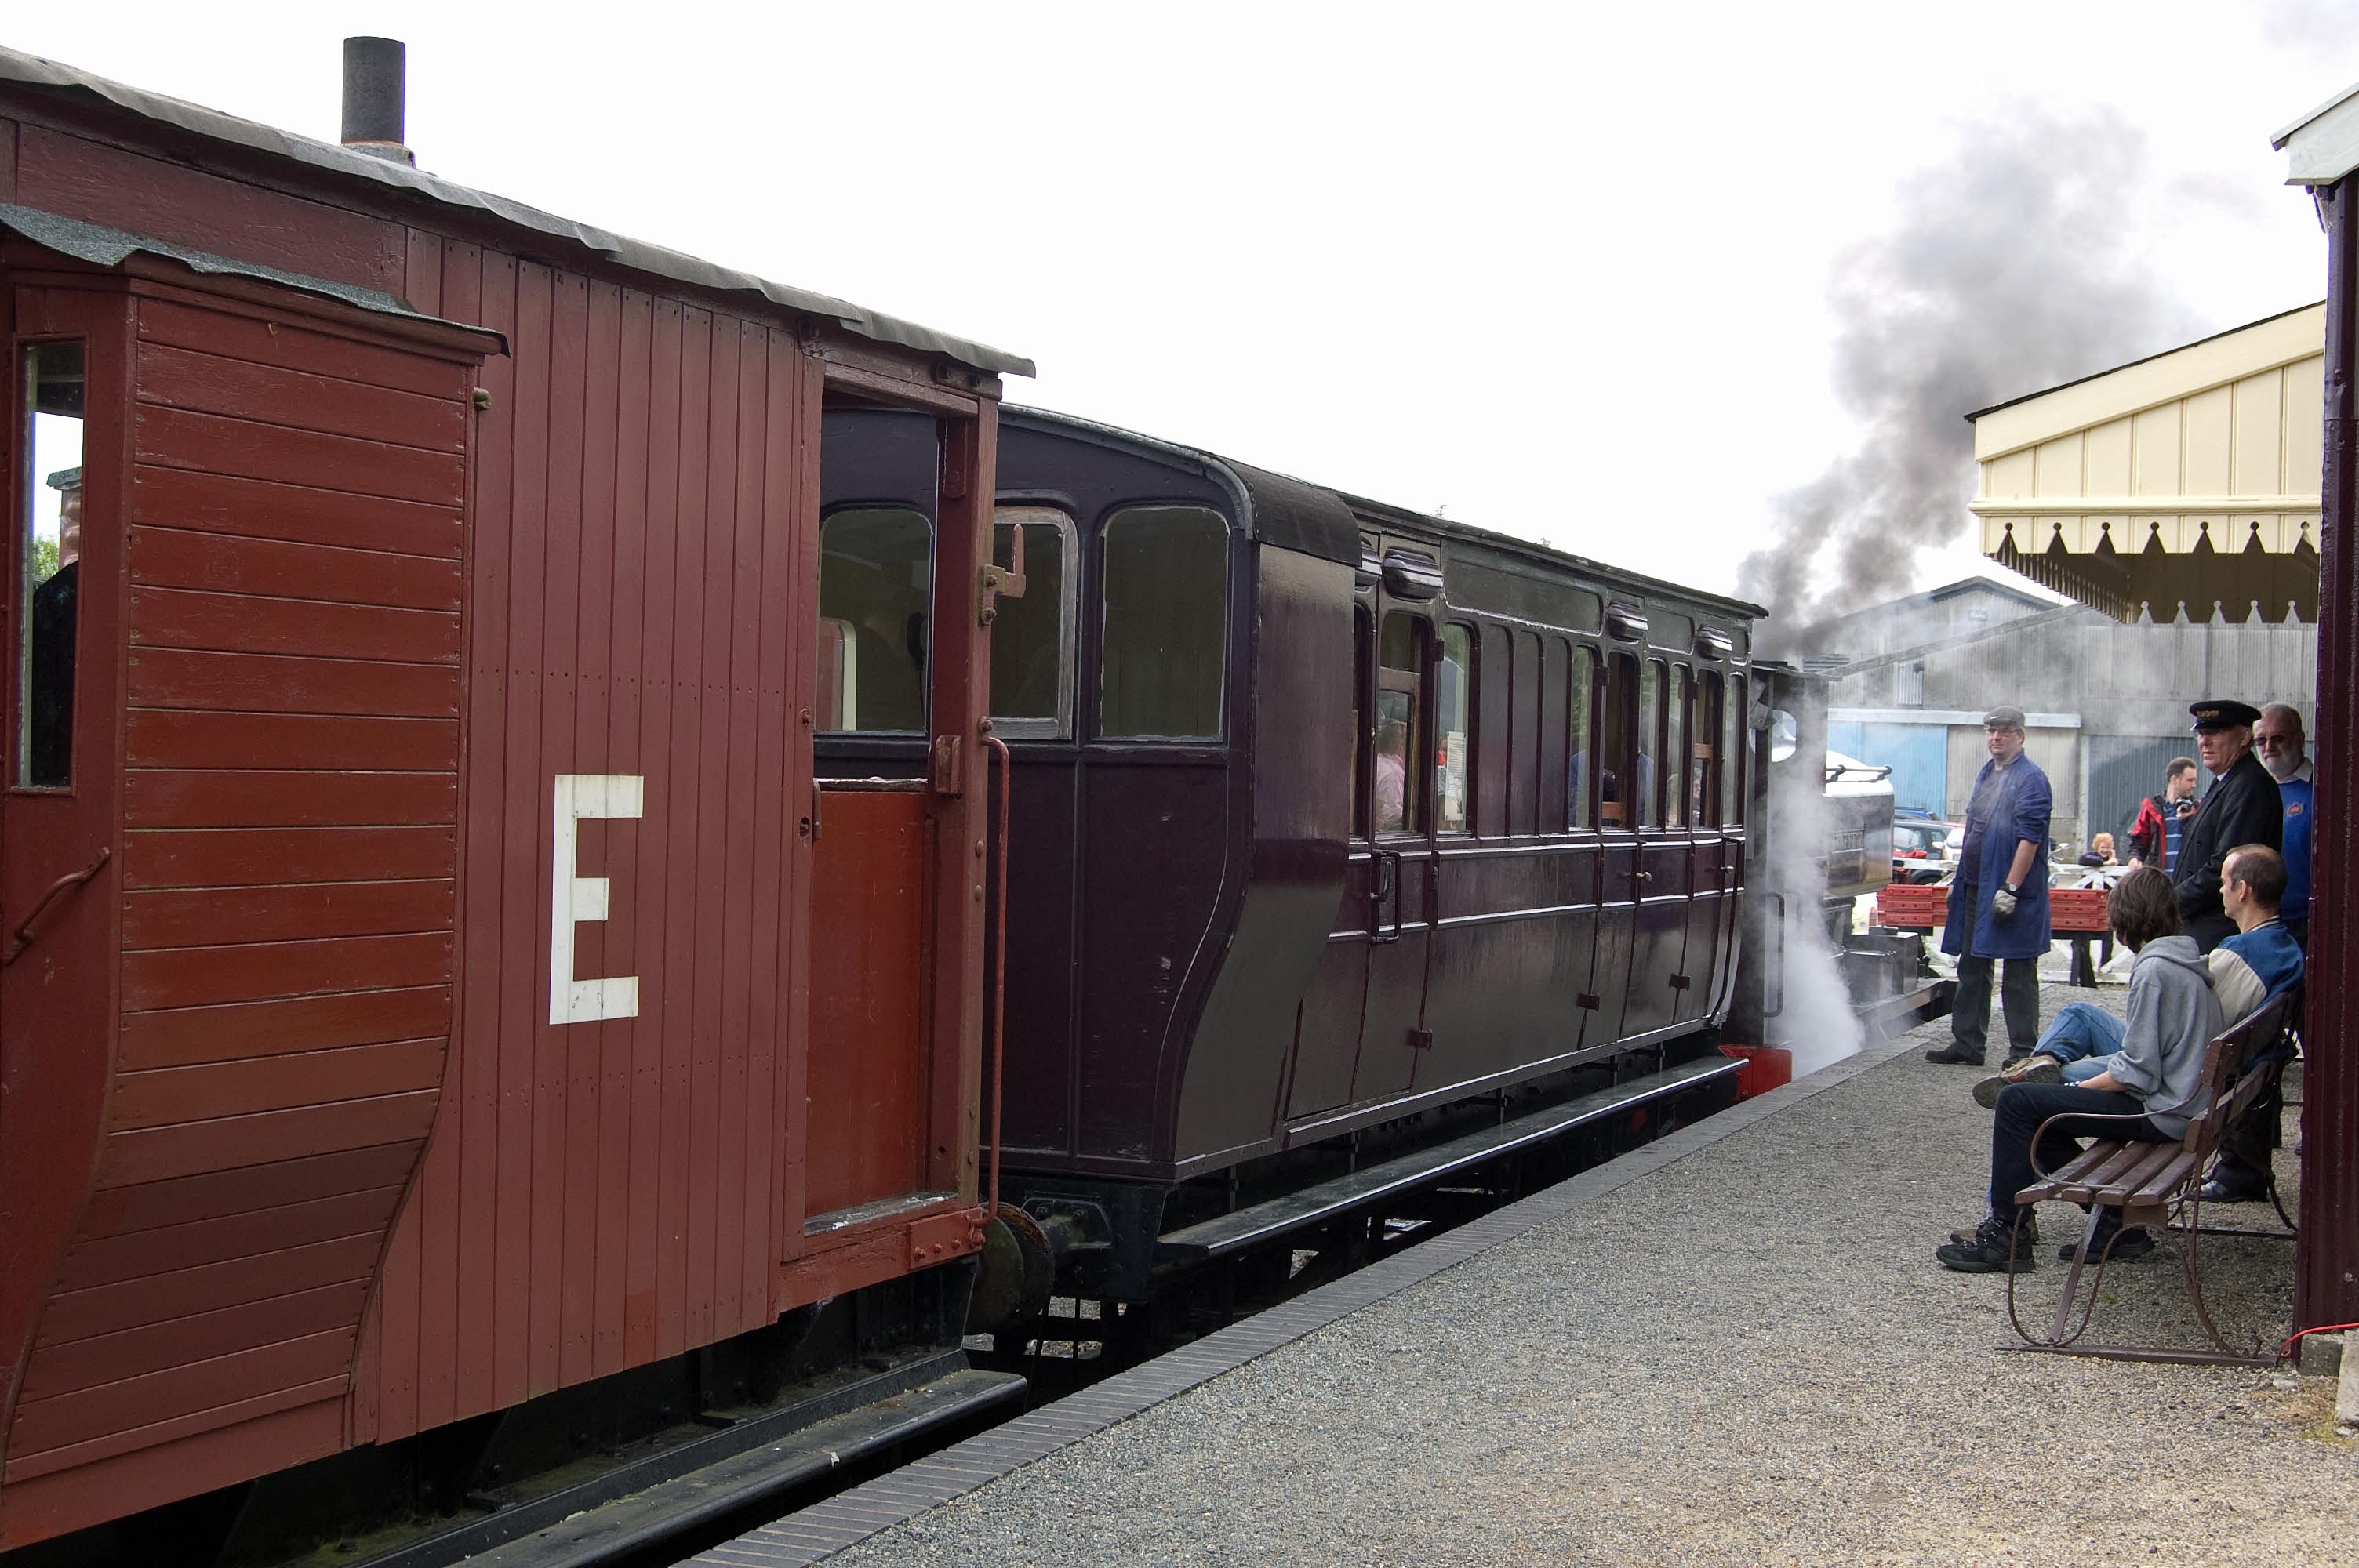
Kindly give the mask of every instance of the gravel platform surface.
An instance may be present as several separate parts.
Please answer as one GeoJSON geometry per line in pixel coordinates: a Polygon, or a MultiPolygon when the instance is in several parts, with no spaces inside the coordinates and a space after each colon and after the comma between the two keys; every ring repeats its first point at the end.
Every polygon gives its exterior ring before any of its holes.
{"type": "MultiPolygon", "coordinates": [[[[1937,1021],[1896,1056],[1437,1276],[839,1554],[839,1564],[1223,1564],[2359,1563],[2359,1448],[2333,1435],[2332,1379],[2008,1353],[2004,1277],[1951,1274],[1931,1255],[1951,1227],[1973,1221],[1986,1171],[1990,1118],[1967,1098],[1974,1070],[1927,1065],[1916,1047],[1947,1036],[1937,1021]]],[[[2292,1251],[2284,1243],[2208,1239],[2203,1253],[2223,1326],[2251,1339],[2284,1332],[2292,1251]]],[[[2115,1265],[2092,1339],[2196,1338],[2173,1239],[2144,1260],[2115,1265]]],[[[2040,1269],[2026,1280],[2027,1314],[2052,1305],[2065,1271],[2053,1247],[2078,1231],[2079,1211],[2048,1205],[2040,1269]]],[[[2050,987],[2044,1008],[2093,993],[2050,987]]]]}

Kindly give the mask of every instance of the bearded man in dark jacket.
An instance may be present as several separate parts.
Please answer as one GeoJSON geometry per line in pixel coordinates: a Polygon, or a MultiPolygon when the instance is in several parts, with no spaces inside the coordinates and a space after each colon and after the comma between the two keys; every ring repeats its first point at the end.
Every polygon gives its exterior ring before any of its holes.
{"type": "Polygon", "coordinates": [[[2278,849],[2282,839],[2283,805],[2274,779],[2252,751],[2252,733],[2259,710],[2238,700],[2209,699],[2190,705],[2198,753],[2215,782],[2183,830],[2180,859],[2170,869],[2184,929],[2206,953],[2238,929],[2223,907],[2222,870],[2228,852],[2247,842],[2278,849]]]}

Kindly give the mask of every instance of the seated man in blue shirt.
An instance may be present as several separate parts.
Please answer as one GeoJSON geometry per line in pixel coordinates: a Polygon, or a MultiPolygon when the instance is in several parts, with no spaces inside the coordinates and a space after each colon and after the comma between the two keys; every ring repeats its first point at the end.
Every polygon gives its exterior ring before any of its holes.
{"type": "MultiPolygon", "coordinates": [[[[2277,850],[2249,843],[2232,849],[2223,862],[2222,896],[2224,910],[2238,928],[2208,957],[2212,983],[2227,1024],[2238,1022],[2303,975],[2303,952],[2277,914],[2288,879],[2286,863],[2277,850]]],[[[2074,1002],[2062,1008],[2028,1058],[1975,1084],[1973,1098],[1986,1108],[1995,1107],[2001,1090],[2013,1082],[2084,1082],[2107,1069],[2107,1059],[2120,1049],[2125,1023],[2121,1017],[2089,1003],[2074,1002]]],[[[2238,1197],[2261,1195],[2252,1185],[2267,1186],[2265,1174],[2234,1171],[2229,1173],[2239,1193],[2225,1198],[2206,1189],[2206,1201],[2237,1201],[2238,1197]]]]}

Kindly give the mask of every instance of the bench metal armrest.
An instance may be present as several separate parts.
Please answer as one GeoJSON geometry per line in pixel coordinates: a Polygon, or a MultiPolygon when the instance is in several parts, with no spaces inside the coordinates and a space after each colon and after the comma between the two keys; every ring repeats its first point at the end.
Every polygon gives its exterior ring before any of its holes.
{"type": "Polygon", "coordinates": [[[2050,1179],[2052,1173],[2041,1167],[2037,1157],[2038,1146],[2047,1132],[2056,1122],[2065,1119],[2080,1121],[2143,1121],[2147,1119],[2146,1113],[2099,1113],[2062,1112],[2049,1117],[2040,1123],[2032,1135],[2029,1152],[2029,1162],[2038,1178],[2043,1181],[2050,1179]]]}

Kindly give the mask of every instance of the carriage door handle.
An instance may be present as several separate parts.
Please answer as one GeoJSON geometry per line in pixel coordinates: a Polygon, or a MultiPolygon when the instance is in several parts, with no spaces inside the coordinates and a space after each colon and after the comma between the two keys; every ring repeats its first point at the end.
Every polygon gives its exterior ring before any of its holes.
{"type": "Polygon", "coordinates": [[[39,925],[54,905],[65,895],[85,884],[103,868],[111,857],[111,849],[101,847],[95,859],[86,869],[61,876],[46,890],[24,922],[16,928],[5,951],[0,951],[0,969],[11,965],[30,945],[39,925]]]}
{"type": "Polygon", "coordinates": [[[1375,903],[1373,912],[1372,941],[1380,944],[1397,942],[1400,938],[1400,879],[1402,858],[1400,851],[1377,851],[1375,858],[1379,869],[1375,903]],[[1384,901],[1388,898],[1392,900],[1392,919],[1389,934],[1385,931],[1383,914],[1384,901]]]}

